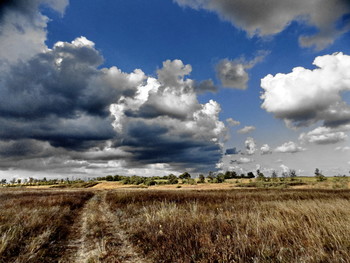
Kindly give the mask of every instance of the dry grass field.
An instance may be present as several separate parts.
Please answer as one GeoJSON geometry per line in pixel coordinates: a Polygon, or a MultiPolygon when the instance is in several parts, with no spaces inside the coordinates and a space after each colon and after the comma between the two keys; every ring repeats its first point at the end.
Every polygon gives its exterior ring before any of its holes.
{"type": "Polygon", "coordinates": [[[92,197],[93,193],[80,191],[72,192],[36,191],[2,191],[0,195],[0,262],[56,262],[64,252],[62,243],[66,241],[70,227],[79,211],[87,200],[92,197]]]}
{"type": "Polygon", "coordinates": [[[83,262],[87,263],[102,262],[175,262],[179,263],[206,262],[350,262],[350,190],[310,189],[251,189],[209,190],[173,189],[167,190],[126,188],[107,190],[28,190],[0,189],[0,262],[83,262]]]}
{"type": "Polygon", "coordinates": [[[280,190],[230,190],[232,191],[188,192],[181,191],[145,192],[110,192],[106,198],[112,210],[119,215],[120,220],[132,243],[142,255],[148,258],[153,262],[350,262],[350,191],[280,190]]]}

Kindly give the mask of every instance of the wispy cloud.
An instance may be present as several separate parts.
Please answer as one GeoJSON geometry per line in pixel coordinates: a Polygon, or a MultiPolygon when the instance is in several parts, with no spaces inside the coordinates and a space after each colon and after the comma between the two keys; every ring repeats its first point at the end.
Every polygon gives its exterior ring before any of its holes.
{"type": "Polygon", "coordinates": [[[251,132],[257,129],[256,128],[255,126],[247,126],[243,127],[244,128],[238,130],[237,133],[244,134],[250,133],[251,132]]]}

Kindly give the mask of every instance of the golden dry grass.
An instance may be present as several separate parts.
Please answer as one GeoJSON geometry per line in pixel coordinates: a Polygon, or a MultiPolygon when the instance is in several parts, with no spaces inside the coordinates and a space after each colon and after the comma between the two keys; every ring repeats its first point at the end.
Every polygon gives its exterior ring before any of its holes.
{"type": "Polygon", "coordinates": [[[107,199],[111,207],[121,218],[133,244],[139,248],[140,252],[155,262],[350,262],[350,191],[276,190],[233,190],[235,191],[185,192],[126,192],[110,193],[107,199]]]}
{"type": "Polygon", "coordinates": [[[127,263],[162,262],[188,263],[193,262],[311,262],[350,262],[350,190],[283,189],[278,190],[250,189],[211,190],[183,188],[167,190],[152,187],[148,189],[129,188],[93,191],[51,190],[0,190],[0,262],[85,262],[123,262],[127,263]]]}
{"type": "Polygon", "coordinates": [[[77,212],[93,194],[90,192],[75,192],[33,191],[25,190],[27,191],[0,191],[0,262],[14,262],[18,263],[25,262],[56,262],[62,253],[60,243],[66,239],[69,229],[75,217],[77,212]]]}

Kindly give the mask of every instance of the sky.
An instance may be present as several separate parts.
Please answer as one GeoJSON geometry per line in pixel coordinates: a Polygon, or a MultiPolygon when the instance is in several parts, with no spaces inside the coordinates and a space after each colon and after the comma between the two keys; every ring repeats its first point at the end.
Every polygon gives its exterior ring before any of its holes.
{"type": "Polygon", "coordinates": [[[350,174],[350,4],[348,0],[284,0],[148,0],[123,1],[119,0],[5,0],[0,3],[0,178],[89,178],[111,174],[150,176],[187,173],[194,174],[234,170],[240,174],[259,169],[268,177],[274,169],[280,175],[290,169],[296,170],[298,175],[313,176],[317,167],[327,176],[350,174]]]}

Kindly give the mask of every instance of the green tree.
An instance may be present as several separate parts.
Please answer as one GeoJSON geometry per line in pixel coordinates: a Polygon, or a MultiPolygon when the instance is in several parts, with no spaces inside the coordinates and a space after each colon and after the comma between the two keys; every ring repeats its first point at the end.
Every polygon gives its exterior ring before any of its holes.
{"type": "Polygon", "coordinates": [[[289,176],[293,182],[293,179],[294,181],[297,175],[295,170],[294,169],[290,169],[289,172],[289,176]]]}
{"type": "Polygon", "coordinates": [[[216,178],[215,177],[217,183],[223,183],[225,180],[225,175],[221,173],[217,175],[216,178]]]}
{"type": "Polygon", "coordinates": [[[317,167],[315,170],[315,176],[317,181],[319,182],[327,180],[327,179],[317,167]]]}
{"type": "Polygon", "coordinates": [[[191,177],[191,175],[187,172],[185,172],[178,177],[181,179],[190,179],[191,177]]]}
{"type": "Polygon", "coordinates": [[[178,180],[177,176],[173,175],[175,174],[172,174],[168,175],[168,183],[171,184],[177,184],[178,182],[178,180]]]}
{"type": "Polygon", "coordinates": [[[198,183],[205,183],[205,178],[203,174],[200,174],[199,177],[198,183]]]}
{"type": "Polygon", "coordinates": [[[265,177],[263,173],[262,174],[258,168],[257,173],[257,180],[262,181],[266,180],[265,179],[265,177]]]}
{"type": "Polygon", "coordinates": [[[253,173],[254,172],[248,172],[247,174],[247,178],[255,178],[255,177],[253,173]]]}

